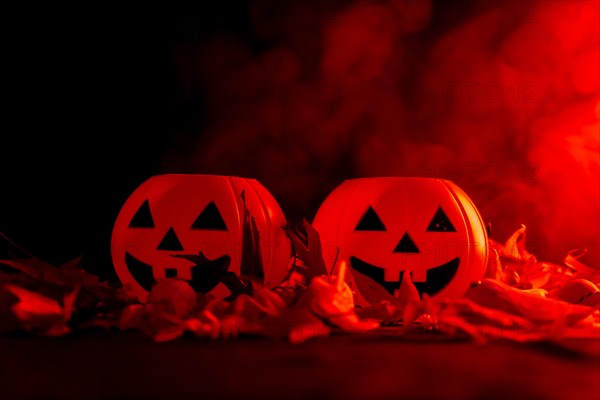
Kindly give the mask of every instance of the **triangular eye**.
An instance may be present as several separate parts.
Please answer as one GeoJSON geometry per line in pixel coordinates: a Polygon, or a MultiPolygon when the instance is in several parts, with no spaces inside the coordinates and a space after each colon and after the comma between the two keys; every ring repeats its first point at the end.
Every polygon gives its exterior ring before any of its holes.
{"type": "Polygon", "coordinates": [[[456,232],[455,228],[441,207],[439,207],[428,226],[426,231],[433,232],[456,232]]]}
{"type": "Polygon", "coordinates": [[[155,226],[151,212],[149,202],[147,199],[140,207],[135,214],[131,220],[129,224],[129,228],[154,228],[155,226]]]}
{"type": "Polygon", "coordinates": [[[358,223],[355,229],[357,231],[385,231],[386,229],[384,225],[379,217],[372,207],[369,207],[358,223]]]}
{"type": "Polygon", "coordinates": [[[197,218],[192,225],[191,229],[218,230],[227,230],[227,227],[215,203],[211,201],[206,207],[200,214],[197,218]]]}

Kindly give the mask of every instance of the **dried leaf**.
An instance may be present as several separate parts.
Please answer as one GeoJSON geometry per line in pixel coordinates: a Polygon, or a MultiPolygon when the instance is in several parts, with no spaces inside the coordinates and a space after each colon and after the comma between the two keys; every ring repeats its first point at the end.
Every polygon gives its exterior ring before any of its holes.
{"type": "Polygon", "coordinates": [[[579,260],[581,258],[587,253],[587,249],[575,249],[570,251],[567,255],[564,260],[565,265],[570,268],[574,271],[574,275],[578,278],[582,278],[590,281],[596,284],[596,285],[600,285],[600,269],[596,268],[592,268],[586,265],[579,260]]]}
{"type": "Polygon", "coordinates": [[[143,332],[154,339],[156,341],[163,341],[172,340],[182,335],[185,330],[185,320],[179,317],[173,312],[173,308],[171,304],[159,303],[144,304],[142,321],[140,327],[143,332]]]}
{"type": "Polygon", "coordinates": [[[594,311],[589,307],[571,304],[565,302],[547,298],[511,287],[501,282],[488,279],[484,279],[478,284],[472,285],[465,295],[466,298],[470,299],[479,305],[488,308],[498,310],[525,318],[537,324],[547,324],[555,322],[558,318],[567,318],[569,325],[585,318],[594,311]]]}
{"type": "Polygon", "coordinates": [[[384,288],[378,283],[371,278],[365,275],[353,270],[352,275],[354,279],[354,282],[360,294],[367,302],[373,306],[375,306],[381,303],[385,302],[401,307],[401,303],[384,288]]]}
{"type": "Polygon", "coordinates": [[[65,283],[57,276],[58,274],[56,268],[48,264],[36,259],[21,259],[17,260],[0,260],[0,264],[7,266],[15,270],[23,273],[39,281],[62,285],[65,283]]]}
{"type": "Polygon", "coordinates": [[[299,344],[316,337],[324,336],[328,336],[331,332],[331,328],[326,325],[320,321],[314,321],[316,322],[301,324],[293,327],[290,331],[288,338],[289,342],[293,344],[299,344]]]}
{"type": "Polygon", "coordinates": [[[306,269],[299,271],[305,275],[309,281],[314,276],[324,275],[328,274],[322,254],[322,246],[319,234],[305,218],[302,224],[293,229],[289,227],[285,228],[291,240],[294,251],[296,255],[304,264],[306,269]]]}
{"type": "Polygon", "coordinates": [[[0,333],[22,329],[42,335],[65,335],[71,328],[101,327],[139,330],[159,342],[177,339],[187,331],[199,337],[218,339],[236,338],[241,335],[258,335],[277,338],[287,337],[291,343],[298,343],[334,332],[364,332],[377,328],[380,323],[402,323],[399,334],[432,330],[450,337],[468,337],[476,341],[507,339],[515,341],[548,340],[559,342],[565,338],[597,338],[600,334],[600,307],[595,301],[600,294],[594,285],[600,276],[597,270],[584,265],[578,260],[585,252],[573,251],[566,256],[564,266],[538,261],[525,248],[524,226],[503,245],[490,239],[493,257],[486,273],[487,278],[467,291],[465,299],[420,298],[409,274],[405,276],[399,290],[393,296],[370,278],[353,271],[354,282],[362,297],[372,305],[355,311],[353,295],[345,280],[347,265],[342,259],[337,276],[326,275],[318,233],[306,222],[294,231],[288,230],[299,259],[287,279],[276,288],[268,289],[259,284],[262,268],[255,257],[260,257],[259,237],[255,222],[246,208],[244,252],[249,256],[241,277],[227,270],[224,263],[208,259],[202,254],[177,256],[189,260],[214,275],[229,288],[233,295],[227,301],[206,299],[183,281],[175,279],[162,280],[150,292],[147,304],[139,304],[132,298],[125,295],[123,288],[112,287],[82,270],[79,258],[57,268],[37,259],[8,241],[3,255],[19,258],[1,261],[0,279],[5,283],[0,288],[0,333]],[[583,298],[594,301],[587,305],[571,304],[561,300],[584,304],[583,298]]]}
{"type": "Polygon", "coordinates": [[[526,239],[526,227],[523,223],[521,227],[510,236],[503,246],[501,255],[518,261],[532,262],[536,262],[537,260],[535,256],[527,251],[525,247],[526,239]]]}
{"type": "Polygon", "coordinates": [[[55,285],[73,287],[77,285],[94,286],[99,284],[99,279],[95,276],[86,272],[78,267],[67,264],[67,268],[57,268],[47,263],[36,258],[27,258],[29,259],[7,260],[0,260],[0,264],[2,264],[27,275],[41,282],[55,285]]]}
{"type": "Polygon", "coordinates": [[[538,341],[543,340],[548,338],[548,333],[542,330],[522,329],[507,328],[499,326],[484,324],[472,323],[462,315],[445,315],[441,318],[436,320],[435,329],[443,333],[450,338],[456,337],[469,338],[478,343],[484,343],[497,340],[508,340],[517,342],[538,341]]]}
{"type": "Polygon", "coordinates": [[[63,320],[66,322],[70,321],[72,316],[75,309],[75,302],[77,298],[81,288],[78,284],[73,290],[65,294],[63,300],[63,320]]]}
{"type": "Polygon", "coordinates": [[[218,339],[220,332],[220,323],[218,319],[208,311],[204,311],[213,317],[207,321],[206,318],[197,317],[195,318],[190,318],[185,321],[185,329],[198,337],[207,337],[213,339],[218,339]]]}
{"type": "Polygon", "coordinates": [[[286,303],[274,292],[263,287],[256,287],[252,296],[245,295],[240,297],[234,302],[233,307],[237,314],[244,317],[246,320],[263,318],[264,316],[275,317],[280,317],[287,307],[286,303]]]}
{"type": "Polygon", "coordinates": [[[179,279],[169,278],[159,280],[149,293],[147,299],[147,304],[161,304],[165,306],[163,311],[170,312],[179,318],[186,318],[196,306],[197,298],[196,293],[187,282],[179,279]]]}
{"type": "Polygon", "coordinates": [[[361,320],[355,312],[352,292],[345,282],[345,275],[347,267],[346,262],[342,262],[338,270],[339,275],[313,277],[309,286],[293,309],[293,314],[295,322],[290,330],[289,339],[293,342],[307,339],[316,335],[321,335],[329,331],[321,326],[332,326],[348,332],[365,332],[379,327],[379,322],[372,320],[361,320]]]}
{"type": "Polygon", "coordinates": [[[68,262],[63,264],[58,268],[62,275],[62,279],[72,285],[79,285],[88,287],[95,286],[100,284],[99,278],[96,276],[85,271],[82,266],[82,256],[75,258],[68,262]]]}
{"type": "Polygon", "coordinates": [[[144,306],[140,304],[133,304],[135,305],[130,305],[124,308],[119,322],[119,330],[126,330],[139,329],[142,323],[144,314],[144,306]]]}
{"type": "Polygon", "coordinates": [[[536,257],[525,249],[525,235],[526,229],[523,224],[522,227],[518,230],[502,245],[490,239],[489,241],[491,257],[488,262],[485,277],[498,280],[520,289],[535,289],[540,288],[549,290],[573,278],[574,269],[566,265],[559,265],[551,263],[538,261],[536,257]]]}
{"type": "Polygon", "coordinates": [[[57,301],[17,286],[8,284],[2,286],[2,289],[14,295],[18,300],[10,309],[19,322],[20,328],[30,331],[48,335],[59,335],[66,334],[69,330],[65,323],[63,310],[57,301]]]}
{"type": "Polygon", "coordinates": [[[557,287],[548,293],[548,297],[554,298],[560,300],[573,304],[577,304],[592,307],[596,307],[600,305],[600,289],[592,282],[585,279],[578,278],[576,279],[572,279],[557,287]]]}
{"type": "Polygon", "coordinates": [[[153,339],[157,342],[162,342],[171,341],[176,339],[182,336],[185,331],[185,327],[178,325],[171,327],[162,329],[158,331],[152,335],[153,339]]]}
{"type": "Polygon", "coordinates": [[[287,278],[281,283],[277,286],[271,289],[275,293],[277,294],[288,307],[292,307],[296,303],[299,296],[307,287],[307,283],[304,275],[296,270],[292,269],[289,274],[287,278]]]}
{"type": "Polygon", "coordinates": [[[256,222],[250,210],[247,206],[244,191],[242,191],[241,196],[244,207],[243,232],[242,239],[242,249],[240,269],[240,273],[242,277],[258,283],[262,285],[265,279],[262,259],[260,241],[260,236],[256,222]]]}
{"type": "Polygon", "coordinates": [[[498,327],[514,329],[531,329],[535,326],[527,319],[499,310],[492,309],[481,306],[468,299],[452,299],[436,303],[436,308],[434,312],[438,322],[443,321],[448,322],[452,317],[457,318],[463,322],[472,325],[491,327],[498,327]]]}
{"type": "Polygon", "coordinates": [[[421,299],[419,293],[414,284],[410,275],[411,274],[404,274],[404,277],[400,286],[400,287],[395,296],[400,304],[419,303],[421,299]]]}

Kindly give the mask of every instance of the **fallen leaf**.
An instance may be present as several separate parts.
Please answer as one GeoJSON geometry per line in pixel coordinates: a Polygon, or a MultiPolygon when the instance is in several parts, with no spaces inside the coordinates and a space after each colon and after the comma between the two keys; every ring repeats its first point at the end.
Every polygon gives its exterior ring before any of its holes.
{"type": "Polygon", "coordinates": [[[188,283],[182,280],[173,278],[159,280],[154,286],[148,295],[147,300],[147,304],[161,304],[165,306],[163,309],[167,312],[171,312],[179,318],[186,318],[196,306],[197,302],[197,294],[188,283]]]}
{"type": "Polygon", "coordinates": [[[14,295],[19,300],[10,307],[10,309],[19,322],[20,328],[28,331],[51,335],[61,335],[67,333],[69,330],[65,323],[63,310],[57,301],[17,286],[8,284],[2,286],[2,289],[14,295]]]}
{"type": "Polygon", "coordinates": [[[326,275],[328,274],[322,254],[322,246],[319,233],[314,228],[307,220],[303,220],[302,224],[293,229],[289,227],[285,228],[291,240],[294,251],[296,255],[304,264],[306,268],[298,271],[305,274],[309,281],[313,276],[326,275]]]}
{"type": "Polygon", "coordinates": [[[240,273],[243,279],[248,279],[257,282],[262,285],[265,277],[262,260],[260,240],[260,236],[256,222],[249,209],[246,203],[245,192],[242,191],[241,196],[244,208],[244,214],[242,232],[242,250],[240,268],[240,273]]]}

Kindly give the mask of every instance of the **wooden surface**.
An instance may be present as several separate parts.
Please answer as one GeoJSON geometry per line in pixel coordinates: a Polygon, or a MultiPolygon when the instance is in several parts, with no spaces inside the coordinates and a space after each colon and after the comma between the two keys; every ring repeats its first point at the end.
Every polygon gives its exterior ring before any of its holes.
{"type": "Polygon", "coordinates": [[[600,372],[599,341],[573,343],[568,347],[545,344],[522,345],[506,342],[482,345],[458,341],[452,342],[433,337],[401,338],[386,332],[367,336],[338,336],[316,340],[300,345],[290,345],[284,342],[244,338],[227,341],[212,341],[184,338],[173,342],[158,344],[137,333],[97,333],[60,338],[0,337],[0,399],[36,398],[55,399],[147,398],[154,399],[193,398],[198,399],[226,398],[231,399],[389,399],[393,398],[452,399],[600,399],[600,372]],[[588,355],[575,351],[575,347],[587,348],[588,355]]]}

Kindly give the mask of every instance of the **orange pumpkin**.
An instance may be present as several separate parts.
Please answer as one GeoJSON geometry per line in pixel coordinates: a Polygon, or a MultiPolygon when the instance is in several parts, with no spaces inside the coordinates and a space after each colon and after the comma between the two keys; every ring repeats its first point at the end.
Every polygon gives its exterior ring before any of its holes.
{"type": "Polygon", "coordinates": [[[219,271],[239,273],[244,251],[249,250],[242,247],[246,209],[254,220],[259,239],[254,251],[256,260],[262,264],[265,285],[277,284],[283,279],[290,259],[290,242],[282,228],[286,225],[285,217],[273,196],[256,180],[235,177],[189,174],[166,174],[152,177],[139,186],[130,196],[122,207],[113,228],[111,248],[113,262],[117,273],[123,284],[128,286],[140,300],[145,301],[148,292],[156,281],[170,277],[185,280],[198,292],[211,294],[217,297],[225,297],[229,292],[213,274],[179,255],[197,255],[201,250],[219,271]]]}
{"type": "Polygon", "coordinates": [[[472,282],[480,280],[483,276],[488,256],[487,235],[481,216],[472,201],[459,187],[450,181],[430,178],[410,177],[382,177],[346,180],[329,195],[319,209],[313,221],[313,226],[320,234],[328,267],[333,267],[334,259],[346,260],[350,267],[349,282],[355,290],[358,304],[365,302],[358,279],[352,279],[352,274],[361,274],[370,278],[392,294],[399,288],[403,277],[409,274],[420,294],[444,297],[461,296],[472,282]]]}

